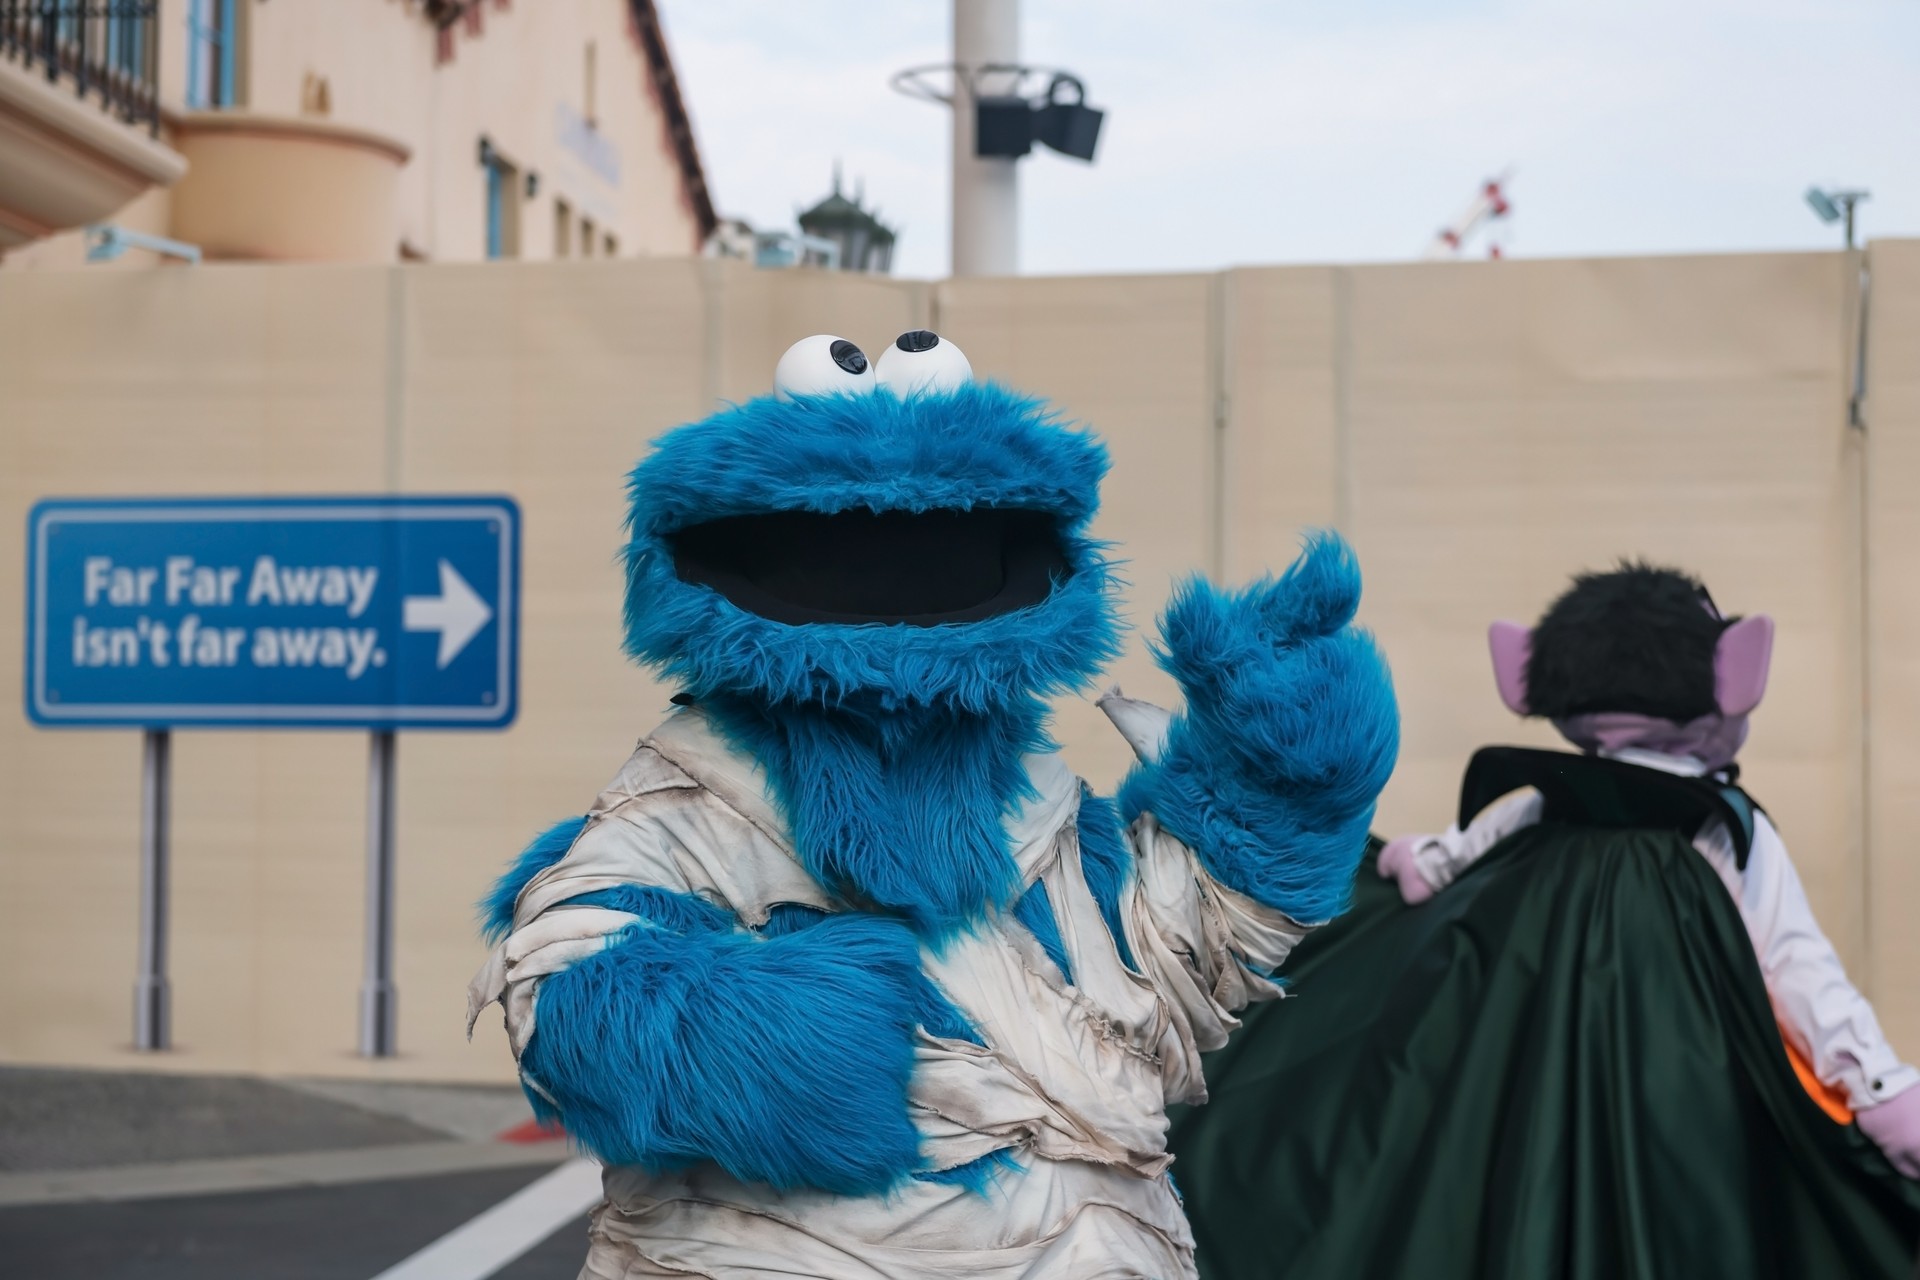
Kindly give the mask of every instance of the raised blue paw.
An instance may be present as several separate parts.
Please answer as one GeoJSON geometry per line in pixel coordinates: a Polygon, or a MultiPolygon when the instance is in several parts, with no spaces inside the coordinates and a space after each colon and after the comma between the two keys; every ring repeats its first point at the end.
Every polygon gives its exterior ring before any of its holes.
{"type": "Polygon", "coordinates": [[[1121,792],[1127,815],[1150,810],[1165,829],[1191,845],[1221,882],[1303,922],[1324,921],[1343,908],[1378,796],[1391,773],[1398,749],[1398,715],[1387,665],[1371,635],[1351,625],[1361,594],[1360,572],[1349,546],[1331,531],[1308,534],[1302,554],[1283,574],[1228,593],[1197,577],[1181,584],[1163,616],[1155,658],[1181,685],[1187,705],[1174,719],[1160,760],[1137,767],[1121,792]]]}

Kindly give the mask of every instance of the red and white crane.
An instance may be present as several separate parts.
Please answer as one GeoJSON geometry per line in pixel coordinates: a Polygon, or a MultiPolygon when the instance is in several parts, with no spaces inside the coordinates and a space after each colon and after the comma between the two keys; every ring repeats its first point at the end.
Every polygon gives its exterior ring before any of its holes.
{"type": "Polygon", "coordinates": [[[1503,238],[1499,234],[1503,221],[1511,212],[1511,202],[1505,191],[1514,171],[1509,167],[1497,176],[1486,181],[1459,216],[1438,232],[1427,248],[1424,257],[1434,259],[1460,257],[1475,233],[1486,228],[1488,256],[1495,259],[1503,256],[1503,238]]]}

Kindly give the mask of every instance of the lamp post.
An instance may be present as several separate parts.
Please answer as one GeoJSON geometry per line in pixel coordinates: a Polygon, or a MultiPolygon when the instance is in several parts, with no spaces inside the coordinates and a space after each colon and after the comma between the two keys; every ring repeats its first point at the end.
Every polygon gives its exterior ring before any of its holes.
{"type": "Polygon", "coordinates": [[[953,62],[904,70],[893,77],[893,87],[905,94],[948,105],[952,109],[951,268],[953,276],[1016,274],[1018,267],[1018,160],[1031,152],[1034,141],[1081,161],[1092,161],[1104,113],[1086,104],[1083,82],[1068,72],[1022,64],[1018,59],[1018,0],[953,0],[953,62]]]}
{"type": "MultiPolygon", "coordinates": [[[[1863,407],[1866,383],[1866,329],[1869,279],[1863,258],[1857,265],[1857,315],[1855,319],[1853,345],[1854,368],[1848,413],[1849,425],[1856,428],[1864,428],[1863,407]]],[[[1815,186],[1807,189],[1804,199],[1822,221],[1829,224],[1844,220],[1845,249],[1850,252],[1855,248],[1855,210],[1857,205],[1871,196],[1865,189],[1839,189],[1828,191],[1815,186]]]]}

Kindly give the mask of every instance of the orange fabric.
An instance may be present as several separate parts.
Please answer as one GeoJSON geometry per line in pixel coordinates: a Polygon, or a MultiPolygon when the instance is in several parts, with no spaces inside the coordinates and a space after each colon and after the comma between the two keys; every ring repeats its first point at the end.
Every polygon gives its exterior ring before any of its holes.
{"type": "Polygon", "coordinates": [[[1811,1065],[1793,1042],[1783,1032],[1782,1039],[1790,1062],[1797,1077],[1808,1094],[1835,1123],[1844,1124],[1852,1123],[1853,1113],[1843,1092],[1819,1080],[1811,1065]]]}

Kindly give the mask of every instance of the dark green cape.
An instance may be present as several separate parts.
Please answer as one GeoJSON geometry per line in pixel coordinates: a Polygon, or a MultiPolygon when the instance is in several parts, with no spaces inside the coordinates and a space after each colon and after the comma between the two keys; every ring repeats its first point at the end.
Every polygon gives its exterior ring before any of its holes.
{"type": "Polygon", "coordinates": [[[1350,914],[1308,938],[1285,968],[1295,998],[1250,1010],[1244,1029],[1206,1065],[1212,1104],[1176,1116],[1174,1173],[1195,1228],[1203,1280],[1418,1280],[1660,1277],[1911,1278],[1920,1230],[1920,1186],[1900,1178],[1856,1127],[1836,1125],[1803,1091],[1786,1057],[1749,941],[1732,900],[1705,861],[1679,835],[1547,825],[1516,833],[1431,903],[1411,908],[1364,863],[1350,914]]]}

